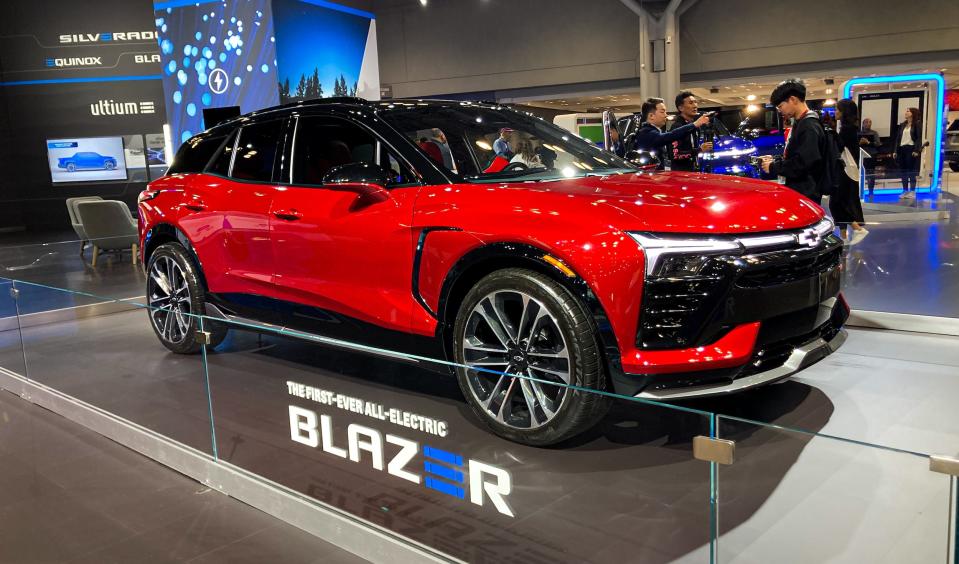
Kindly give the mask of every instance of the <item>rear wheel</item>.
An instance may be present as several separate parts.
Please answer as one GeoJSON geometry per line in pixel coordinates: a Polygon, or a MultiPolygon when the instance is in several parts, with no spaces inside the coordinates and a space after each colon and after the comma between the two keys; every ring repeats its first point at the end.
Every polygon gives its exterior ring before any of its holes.
{"type": "Polygon", "coordinates": [[[76,165],[73,163],[68,163],[66,167],[66,170],[69,172],[75,172],[76,170],[76,165]]]}
{"type": "Polygon", "coordinates": [[[116,168],[116,164],[112,161],[107,161],[104,165],[105,169],[108,170],[112,170],[116,168]]]}
{"type": "MultiPolygon", "coordinates": [[[[198,352],[202,347],[197,335],[201,323],[197,316],[205,313],[205,294],[192,260],[188,256],[183,246],[178,243],[166,243],[157,248],[150,257],[147,269],[147,297],[149,305],[148,313],[153,330],[164,346],[176,353],[190,354],[198,352]]],[[[211,348],[219,345],[226,336],[227,329],[224,325],[204,318],[202,328],[211,334],[211,348]]]]}
{"type": "Polygon", "coordinates": [[[457,377],[462,390],[475,413],[497,434],[519,443],[543,446],[556,443],[589,429],[605,415],[611,403],[609,396],[572,389],[568,386],[607,390],[607,381],[593,323],[579,301],[565,288],[546,276],[526,269],[511,268],[495,272],[485,277],[470,290],[460,307],[454,327],[454,350],[457,363],[471,367],[457,367],[457,377]],[[505,374],[520,374],[528,378],[517,378],[505,374]]]}

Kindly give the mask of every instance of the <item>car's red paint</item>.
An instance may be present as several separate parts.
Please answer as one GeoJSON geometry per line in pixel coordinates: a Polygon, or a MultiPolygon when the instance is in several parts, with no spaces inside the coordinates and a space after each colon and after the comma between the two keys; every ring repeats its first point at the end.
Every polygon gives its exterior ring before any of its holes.
{"type": "Polygon", "coordinates": [[[172,175],[153,182],[148,190],[160,193],[140,203],[141,235],[160,222],[179,228],[191,241],[201,259],[211,293],[245,292],[317,306],[384,327],[421,335],[434,335],[438,323],[416,299],[411,289],[415,247],[420,232],[424,227],[444,226],[458,230],[432,232],[424,249],[418,282],[420,294],[433,312],[438,310],[442,287],[452,266],[469,251],[497,242],[528,244],[560,260],[588,284],[605,311],[619,347],[624,372],[646,374],[704,370],[741,365],[752,355],[759,323],[742,324],[708,347],[666,351],[639,350],[635,344],[643,290],[645,257],[626,231],[727,234],[769,232],[806,227],[822,219],[822,209],[783,186],[751,179],[683,173],[660,173],[586,177],[552,181],[455,184],[394,188],[384,201],[370,201],[353,191],[243,183],[203,174],[172,175]],[[292,211],[299,216],[293,220],[279,217],[292,211]]]}

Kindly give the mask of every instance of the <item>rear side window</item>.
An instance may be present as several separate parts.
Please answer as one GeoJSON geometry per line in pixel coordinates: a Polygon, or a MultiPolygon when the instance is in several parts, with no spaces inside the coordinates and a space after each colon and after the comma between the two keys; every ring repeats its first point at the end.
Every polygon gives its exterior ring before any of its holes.
{"type": "Polygon", "coordinates": [[[229,175],[237,132],[234,132],[226,141],[222,149],[211,164],[208,173],[226,177],[229,175]]]}
{"type": "Polygon", "coordinates": [[[285,124],[284,120],[274,120],[265,122],[252,124],[241,128],[232,166],[231,177],[240,180],[264,182],[271,182],[280,136],[285,124]]]}
{"type": "Polygon", "coordinates": [[[181,146],[174,159],[173,163],[168,170],[167,174],[189,173],[198,173],[203,171],[207,164],[226,138],[228,132],[216,135],[202,135],[191,138],[181,146]]]}

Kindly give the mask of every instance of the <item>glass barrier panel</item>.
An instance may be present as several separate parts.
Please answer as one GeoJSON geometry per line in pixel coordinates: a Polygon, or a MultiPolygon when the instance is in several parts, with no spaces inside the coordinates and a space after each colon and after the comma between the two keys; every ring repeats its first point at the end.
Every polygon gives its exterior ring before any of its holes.
{"type": "MultiPolygon", "coordinates": [[[[441,360],[347,343],[305,333],[229,321],[224,341],[207,355],[219,462],[247,471],[330,509],[356,517],[392,535],[421,544],[443,555],[472,562],[530,563],[583,562],[710,562],[710,463],[692,458],[693,437],[710,433],[711,414],[544,382],[506,377],[497,403],[515,393],[507,408],[496,410],[514,426],[531,425],[526,400],[533,402],[538,420],[546,415],[539,407],[557,399],[559,390],[573,398],[610,401],[612,407],[596,426],[549,448],[529,446],[495,435],[465,399],[456,379],[441,360]]],[[[486,371],[494,380],[503,374],[486,371]]]]}
{"type": "Polygon", "coordinates": [[[18,375],[25,375],[25,368],[22,343],[20,331],[20,323],[15,296],[16,289],[12,280],[0,278],[0,368],[18,375]]]}
{"type": "MultiPolygon", "coordinates": [[[[115,300],[48,287],[16,280],[26,377],[32,380],[208,454],[213,454],[208,396],[202,352],[186,355],[175,354],[159,343],[148,319],[151,314],[167,319],[169,311],[151,310],[130,300],[115,300]]],[[[189,316],[170,317],[171,325],[188,326],[189,316]]],[[[197,316],[197,326],[203,321],[197,316]]]]}
{"type": "Polygon", "coordinates": [[[950,541],[951,477],[929,470],[929,457],[919,453],[885,448],[719,415],[717,419],[717,437],[735,441],[735,461],[730,465],[719,465],[717,478],[719,530],[717,563],[783,563],[842,562],[857,563],[946,562],[950,541]]]}
{"type": "MultiPolygon", "coordinates": [[[[134,254],[136,219],[131,216],[127,228],[134,230],[122,236],[101,238],[82,242],[78,240],[27,245],[0,247],[0,276],[49,287],[95,295],[105,299],[124,299],[144,296],[145,276],[134,254]]],[[[71,299],[67,291],[58,296],[66,303],[71,299]]],[[[53,295],[47,295],[45,299],[53,299],[53,295]]]]}

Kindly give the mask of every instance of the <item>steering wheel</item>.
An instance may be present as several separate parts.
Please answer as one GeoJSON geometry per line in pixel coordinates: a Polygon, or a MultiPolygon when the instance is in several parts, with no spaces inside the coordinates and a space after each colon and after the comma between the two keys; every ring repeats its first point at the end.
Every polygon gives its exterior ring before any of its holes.
{"type": "Polygon", "coordinates": [[[519,162],[512,162],[502,169],[502,171],[525,170],[530,168],[525,163],[519,162]]]}

